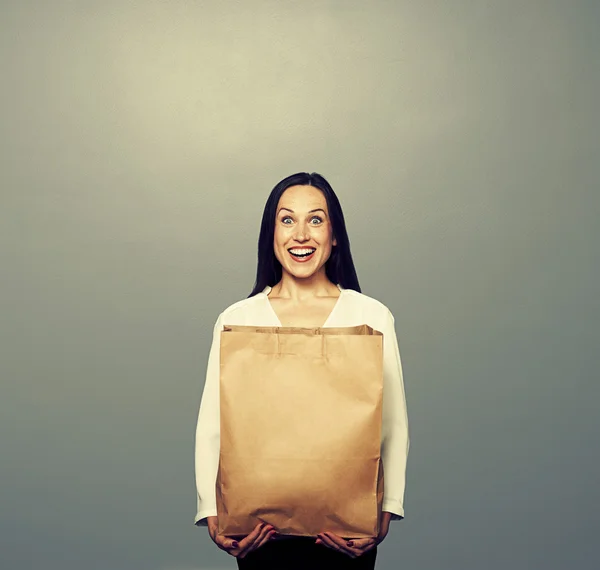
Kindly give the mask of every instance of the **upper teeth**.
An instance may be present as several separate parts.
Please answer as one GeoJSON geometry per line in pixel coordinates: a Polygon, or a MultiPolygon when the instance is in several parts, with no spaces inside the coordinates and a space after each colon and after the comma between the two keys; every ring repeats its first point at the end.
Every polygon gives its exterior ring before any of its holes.
{"type": "Polygon", "coordinates": [[[307,249],[291,249],[289,250],[291,253],[301,255],[310,253],[316,250],[309,248],[307,249]]]}

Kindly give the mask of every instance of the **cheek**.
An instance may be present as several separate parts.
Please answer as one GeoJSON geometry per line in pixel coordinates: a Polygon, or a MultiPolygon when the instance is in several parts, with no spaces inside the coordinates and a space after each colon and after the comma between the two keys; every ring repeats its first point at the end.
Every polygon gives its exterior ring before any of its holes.
{"type": "Polygon", "coordinates": [[[328,245],[332,245],[332,233],[331,229],[327,228],[322,231],[322,234],[320,239],[323,244],[328,243],[328,245]]]}
{"type": "Polygon", "coordinates": [[[274,234],[274,243],[285,243],[293,237],[295,231],[294,228],[287,227],[279,225],[275,227],[274,234]]]}
{"type": "Polygon", "coordinates": [[[288,237],[285,229],[280,228],[276,228],[274,233],[273,246],[275,250],[285,249],[285,245],[288,241],[288,237]]]}

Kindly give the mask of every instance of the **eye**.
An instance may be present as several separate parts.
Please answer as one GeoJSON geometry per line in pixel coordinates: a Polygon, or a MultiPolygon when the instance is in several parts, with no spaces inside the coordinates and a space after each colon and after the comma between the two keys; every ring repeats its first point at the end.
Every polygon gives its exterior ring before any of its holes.
{"type": "MultiPolygon", "coordinates": [[[[323,219],[319,216],[314,215],[311,219],[311,223],[315,220],[317,220],[319,224],[323,222],[323,219]]],[[[281,222],[285,225],[291,225],[287,223],[286,224],[286,220],[291,220],[293,219],[289,216],[285,216],[281,218],[281,222]]],[[[314,223],[311,225],[319,225],[314,223]]]]}

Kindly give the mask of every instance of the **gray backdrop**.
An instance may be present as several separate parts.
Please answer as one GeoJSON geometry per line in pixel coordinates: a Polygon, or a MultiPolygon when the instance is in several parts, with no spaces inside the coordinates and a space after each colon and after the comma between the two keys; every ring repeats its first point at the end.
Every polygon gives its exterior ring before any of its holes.
{"type": "Polygon", "coordinates": [[[237,1],[3,1],[0,14],[1,102],[0,167],[2,240],[0,452],[0,568],[10,570],[179,570],[233,568],[235,561],[212,544],[205,529],[194,528],[193,436],[214,320],[225,307],[249,294],[254,280],[259,222],[268,192],[279,179],[298,170],[318,171],[330,180],[343,205],[362,291],[386,304],[394,312],[404,367],[411,433],[405,520],[394,524],[380,549],[378,569],[597,569],[600,460],[598,447],[599,201],[599,3],[592,1],[237,1]]]}

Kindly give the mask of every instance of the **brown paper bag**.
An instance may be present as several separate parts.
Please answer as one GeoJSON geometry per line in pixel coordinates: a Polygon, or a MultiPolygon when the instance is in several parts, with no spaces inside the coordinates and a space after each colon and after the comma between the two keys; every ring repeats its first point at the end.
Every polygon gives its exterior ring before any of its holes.
{"type": "Polygon", "coordinates": [[[220,454],[216,488],[219,535],[239,537],[249,534],[260,521],[272,524],[281,535],[314,536],[321,532],[331,532],[346,538],[377,537],[383,496],[383,466],[380,455],[383,379],[383,335],[366,324],[354,327],[316,328],[225,326],[221,334],[220,375],[220,454]]]}

